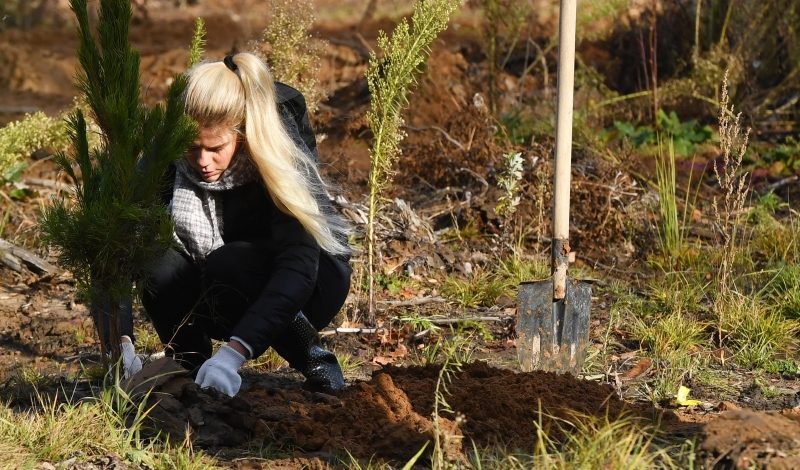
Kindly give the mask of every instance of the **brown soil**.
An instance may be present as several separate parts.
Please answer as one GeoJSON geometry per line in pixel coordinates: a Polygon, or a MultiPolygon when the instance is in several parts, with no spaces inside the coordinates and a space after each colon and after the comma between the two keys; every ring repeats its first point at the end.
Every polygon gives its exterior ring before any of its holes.
{"type": "MultiPolygon", "coordinates": [[[[154,427],[179,439],[183,438],[188,422],[197,445],[214,448],[242,445],[249,441],[333,456],[345,449],[355,457],[367,459],[373,456],[396,461],[406,461],[433,439],[434,425],[432,418],[436,384],[440,370],[438,366],[405,368],[389,367],[375,373],[370,381],[354,383],[337,397],[302,390],[298,383],[285,378],[267,375],[246,379],[249,383],[237,397],[231,399],[200,389],[185,375],[174,377],[157,386],[153,396],[159,402],[150,414],[154,427]]],[[[519,373],[491,367],[483,363],[472,363],[453,375],[447,398],[453,413],[442,413],[440,422],[445,434],[450,436],[445,446],[446,455],[461,459],[474,442],[480,448],[498,444],[508,449],[530,450],[535,446],[537,423],[552,437],[559,438],[557,419],[580,419],[576,416],[618,417],[625,407],[610,387],[564,375],[543,372],[519,373]]],[[[159,368],[154,375],[163,372],[164,364],[153,365],[159,368]]]]}
{"type": "Polygon", "coordinates": [[[704,427],[702,442],[698,448],[703,464],[709,468],[740,469],[765,468],[763,469],[793,469],[800,468],[800,415],[793,413],[783,415],[775,412],[761,413],[748,410],[737,410],[725,413],[704,427]]]}

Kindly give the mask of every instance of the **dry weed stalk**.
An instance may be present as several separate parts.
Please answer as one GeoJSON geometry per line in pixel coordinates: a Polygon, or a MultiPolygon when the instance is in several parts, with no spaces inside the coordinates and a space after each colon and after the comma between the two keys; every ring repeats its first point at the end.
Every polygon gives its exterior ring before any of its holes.
{"type": "Polygon", "coordinates": [[[715,195],[712,205],[715,217],[716,229],[721,256],[718,278],[719,296],[724,297],[735,288],[732,277],[733,264],[740,247],[737,242],[739,216],[743,211],[749,189],[747,173],[741,173],[742,162],[747,149],[750,130],[742,131],[741,122],[741,113],[735,114],[729,99],[727,73],[723,82],[719,116],[719,130],[722,165],[721,171],[715,163],[714,172],[723,194],[721,202],[715,195]]]}
{"type": "Polygon", "coordinates": [[[735,114],[729,98],[727,72],[723,80],[719,116],[719,130],[722,165],[721,170],[714,164],[714,172],[723,194],[721,200],[715,196],[712,205],[714,212],[718,247],[720,255],[716,297],[714,307],[717,318],[720,347],[725,337],[725,325],[730,323],[730,311],[737,311],[743,299],[737,294],[733,270],[736,257],[741,248],[739,241],[739,218],[743,211],[749,188],[747,174],[741,172],[742,162],[747,148],[750,130],[742,131],[741,122],[741,113],[735,114]]]}

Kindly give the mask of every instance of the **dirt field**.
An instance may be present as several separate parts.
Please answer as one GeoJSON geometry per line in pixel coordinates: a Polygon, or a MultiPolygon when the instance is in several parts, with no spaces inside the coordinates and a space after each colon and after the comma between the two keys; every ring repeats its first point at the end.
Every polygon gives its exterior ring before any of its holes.
{"type": "MultiPolygon", "coordinates": [[[[407,461],[432,437],[434,396],[440,367],[411,365],[431,339],[394,320],[403,315],[475,315],[496,318],[484,324],[492,338],[473,335],[474,360],[453,376],[447,401],[453,409],[440,424],[452,438],[444,448],[451,459],[464,461],[472,446],[532,450],[538,425],[556,440],[561,436],[558,421],[579,415],[614,418],[629,414],[649,423],[662,423],[672,439],[696,438],[701,462],[709,468],[800,468],[799,386],[796,379],[772,379],[784,393],[772,398],[738,390],[725,397],[713,390],[701,397],[706,405],[689,409],[670,403],[653,404],[624,392],[639,375],[631,370],[642,363],[636,340],[619,333],[616,345],[631,351],[592,379],[540,372],[515,372],[514,299],[500,298],[493,307],[458,311],[450,304],[427,304],[416,307],[382,306],[380,326],[392,330],[382,335],[329,335],[325,344],[352,357],[359,364],[348,375],[349,388],[337,397],[303,391],[297,375],[285,369],[245,371],[243,392],[233,400],[199,391],[190,378],[178,374],[157,386],[150,426],[180,441],[189,429],[194,443],[239,468],[324,468],[345,450],[358,459],[378,458],[397,463],[407,461]],[[275,447],[285,456],[266,462],[236,458],[255,442],[275,447]]],[[[465,12],[437,42],[405,116],[407,137],[403,145],[404,159],[390,194],[414,208],[410,213],[396,202],[387,206],[387,215],[396,225],[382,228],[388,236],[381,252],[386,267],[426,280],[445,272],[461,272],[498,254],[500,248],[486,240],[502,231],[493,207],[499,190],[486,182],[494,180],[501,153],[515,148],[497,141],[496,126],[475,94],[485,93],[487,72],[473,13],[465,12]],[[480,235],[455,245],[438,243],[432,234],[468,221],[480,235]]],[[[327,41],[319,80],[329,96],[314,119],[324,171],[349,201],[362,202],[369,168],[368,129],[365,118],[370,99],[363,74],[379,29],[389,29],[395,16],[409,11],[408,2],[385,0],[374,17],[360,20],[364,2],[316,0],[319,16],[313,34],[327,41]]],[[[0,397],[24,408],[29,391],[20,384],[20,371],[32,370],[64,379],[45,388],[54,391],[98,357],[92,324],[69,273],[45,275],[0,267],[0,397]]],[[[632,214],[645,220],[654,216],[638,209],[644,193],[635,178],[648,167],[604,159],[578,149],[573,157],[572,248],[579,253],[576,268],[611,267],[607,272],[634,282],[653,275],[638,255],[646,242],[630,221],[632,214]]],[[[207,25],[206,57],[218,59],[231,50],[244,50],[266,25],[265,2],[258,0],[200,0],[197,5],[175,8],[172,2],[149,0],[147,17],[137,11],[130,40],[141,52],[143,98],[150,103],[162,98],[172,77],[183,70],[194,19],[202,15],[207,25]]],[[[0,125],[38,109],[54,116],[73,103],[76,42],[68,10],[59,5],[42,25],[0,30],[0,125]]],[[[53,261],[54,257],[38,244],[36,220],[40,206],[57,189],[34,181],[65,182],[46,153],[32,156],[24,176],[37,196],[12,203],[2,199],[2,213],[9,215],[2,236],[53,261]]],[[[531,221],[527,241],[544,255],[549,221],[552,140],[515,144],[526,151],[526,178],[542,190],[520,204],[520,218],[531,221]]],[[[507,69],[498,80],[502,93],[545,103],[553,100],[555,80],[533,75],[521,80],[507,69]]],[[[614,298],[602,288],[594,300],[591,329],[594,352],[599,352],[614,298]]],[[[437,284],[382,292],[381,301],[437,295],[437,284]]],[[[536,1],[541,37],[555,28],[554,2],[536,1]]],[[[364,326],[355,319],[364,300],[354,293],[334,326],[364,326]]],[[[71,381],[75,389],[89,395],[97,383],[71,381]]],[[[614,52],[594,47],[585,54],[598,60],[614,52]]],[[[111,461],[96,463],[97,468],[122,468],[111,461]]],[[[695,164],[708,168],[713,156],[704,156],[695,164]]],[[[797,192],[796,184],[782,187],[788,196],[797,192]]],[[[146,324],[145,315],[137,309],[137,326],[146,324]]]]}

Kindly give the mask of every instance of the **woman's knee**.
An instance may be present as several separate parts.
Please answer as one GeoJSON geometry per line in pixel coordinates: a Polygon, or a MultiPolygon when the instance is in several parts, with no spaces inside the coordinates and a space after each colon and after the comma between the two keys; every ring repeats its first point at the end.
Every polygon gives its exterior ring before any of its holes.
{"type": "Polygon", "coordinates": [[[183,255],[174,249],[169,249],[163,256],[149,266],[143,280],[144,291],[153,295],[157,295],[162,292],[174,293],[175,290],[183,288],[188,285],[198,285],[200,277],[200,271],[194,264],[183,255]]]}
{"type": "Polygon", "coordinates": [[[173,323],[181,321],[192,309],[200,297],[200,271],[193,263],[175,250],[170,248],[159,260],[152,264],[142,282],[141,288],[142,292],[141,299],[146,312],[156,326],[173,327],[173,323]]]}

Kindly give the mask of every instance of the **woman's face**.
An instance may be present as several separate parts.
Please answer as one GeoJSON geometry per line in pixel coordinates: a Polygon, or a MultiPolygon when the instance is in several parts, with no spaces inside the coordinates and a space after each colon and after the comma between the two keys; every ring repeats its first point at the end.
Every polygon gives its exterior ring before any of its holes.
{"type": "Polygon", "coordinates": [[[197,138],[190,147],[185,160],[195,169],[205,182],[213,182],[218,180],[230,165],[238,149],[240,135],[226,127],[213,127],[211,128],[200,128],[197,138]]]}

